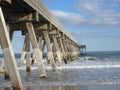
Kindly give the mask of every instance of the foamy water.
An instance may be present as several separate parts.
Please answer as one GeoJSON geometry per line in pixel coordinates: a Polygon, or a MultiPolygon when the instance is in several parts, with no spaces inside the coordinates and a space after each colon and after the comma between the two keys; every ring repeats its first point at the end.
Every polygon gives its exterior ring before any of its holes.
{"type": "MultiPolygon", "coordinates": [[[[61,85],[101,85],[108,84],[106,85],[120,84],[120,52],[116,54],[113,53],[115,52],[110,52],[112,53],[91,53],[87,56],[77,58],[76,60],[72,62],[68,62],[67,66],[63,61],[63,66],[61,67],[57,66],[57,72],[52,72],[51,70],[51,66],[46,64],[45,59],[44,62],[47,74],[47,79],[43,80],[44,79],[40,79],[40,74],[37,65],[37,63],[33,64],[35,65],[31,67],[31,75],[26,75],[26,66],[24,66],[20,68],[17,69],[19,69],[22,80],[23,83],[25,87],[30,86],[48,85],[56,85],[54,86],[61,85]]],[[[2,77],[0,84],[6,86],[6,83],[2,77]]],[[[7,85],[10,85],[9,81],[8,83],[7,81],[7,85]]],[[[17,61],[19,61],[18,59],[17,61]]]]}

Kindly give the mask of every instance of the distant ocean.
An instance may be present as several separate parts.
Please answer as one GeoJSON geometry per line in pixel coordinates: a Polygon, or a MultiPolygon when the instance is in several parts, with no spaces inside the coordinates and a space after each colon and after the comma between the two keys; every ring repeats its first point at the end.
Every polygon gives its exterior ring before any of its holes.
{"type": "MultiPolygon", "coordinates": [[[[39,74],[40,76],[39,70],[38,72],[37,64],[35,63],[31,70],[31,75],[26,75],[25,68],[25,63],[24,61],[24,66],[20,68],[17,69],[19,69],[23,84],[24,88],[24,90],[120,90],[120,51],[106,51],[101,52],[88,52],[87,55],[78,57],[75,61],[69,62],[66,66],[63,62],[63,67],[61,67],[57,66],[57,72],[52,72],[51,70],[51,66],[46,64],[45,60],[44,58],[44,62],[46,69],[47,75],[47,79],[40,79],[39,74]]],[[[2,72],[0,75],[0,90],[12,90],[11,88],[11,84],[9,81],[5,81],[2,72]]],[[[20,56],[20,54],[15,54],[18,65],[19,64],[20,56]]],[[[4,55],[0,54],[0,64],[1,66],[3,56],[4,55]]]]}

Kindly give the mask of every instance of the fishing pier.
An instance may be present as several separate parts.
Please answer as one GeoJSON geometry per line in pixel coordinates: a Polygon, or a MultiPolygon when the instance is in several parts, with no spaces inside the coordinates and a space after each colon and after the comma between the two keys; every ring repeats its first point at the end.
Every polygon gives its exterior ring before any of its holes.
{"type": "Polygon", "coordinates": [[[34,60],[36,59],[38,66],[38,67],[40,74],[39,76],[42,78],[46,78],[47,77],[45,68],[43,62],[43,58],[44,48],[46,44],[47,49],[47,53],[46,60],[47,58],[47,63],[51,65],[52,69],[52,71],[56,72],[56,65],[55,60],[59,61],[58,62],[61,67],[62,65],[63,60],[66,64],[68,60],[72,60],[80,55],[80,45],[71,35],[61,24],[46,7],[42,4],[41,0],[0,0],[0,42],[4,57],[2,68],[3,70],[4,68],[4,74],[6,79],[10,78],[12,84],[13,90],[23,90],[23,87],[20,75],[18,69],[11,42],[13,38],[13,32],[16,31],[21,31],[25,38],[21,55],[20,64],[19,66],[21,67],[25,58],[26,62],[26,73],[30,75],[30,68],[33,63],[34,65],[34,60]],[[32,44],[33,52],[32,61],[31,58],[30,43],[32,44]]]}

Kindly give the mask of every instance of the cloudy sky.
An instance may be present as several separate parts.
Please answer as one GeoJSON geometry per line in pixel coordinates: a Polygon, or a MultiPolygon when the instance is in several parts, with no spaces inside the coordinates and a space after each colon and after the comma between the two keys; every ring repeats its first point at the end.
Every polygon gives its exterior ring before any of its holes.
{"type": "MultiPolygon", "coordinates": [[[[86,44],[87,46],[87,51],[111,51],[120,50],[120,0],[42,0],[43,2],[46,6],[59,20],[64,26],[73,36],[80,44],[86,44]]],[[[24,41],[24,37],[23,36],[22,37],[20,32],[14,32],[14,37],[12,43],[12,47],[14,47],[14,52],[16,53],[20,53],[22,50],[22,46],[24,41]]],[[[0,52],[1,54],[1,50],[0,48],[0,52]]]]}
{"type": "Polygon", "coordinates": [[[77,39],[80,44],[86,44],[87,46],[87,50],[90,51],[107,51],[120,50],[120,0],[43,0],[43,2],[50,11],[56,16],[69,32],[73,35],[75,39],[77,39]]]}

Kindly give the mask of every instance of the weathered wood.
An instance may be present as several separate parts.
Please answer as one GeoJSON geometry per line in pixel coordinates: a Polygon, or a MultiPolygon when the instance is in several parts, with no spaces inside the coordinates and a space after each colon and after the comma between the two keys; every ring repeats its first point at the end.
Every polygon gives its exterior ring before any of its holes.
{"type": "Polygon", "coordinates": [[[31,63],[31,65],[33,65],[35,61],[35,57],[36,59],[35,54],[33,51],[33,53],[31,63]]]}
{"type": "Polygon", "coordinates": [[[43,45],[43,51],[42,52],[44,53],[46,43],[45,42],[44,40],[43,45]]]}
{"type": "Polygon", "coordinates": [[[39,16],[38,12],[33,12],[31,13],[5,13],[5,15],[4,15],[8,22],[9,20],[9,23],[18,23],[19,22],[20,23],[28,21],[34,21],[38,22],[39,20],[39,16]],[[14,17],[13,18],[13,16],[14,16],[14,17]]]}
{"type": "Polygon", "coordinates": [[[50,46],[50,39],[48,35],[48,32],[47,31],[43,31],[44,37],[46,44],[48,52],[47,53],[47,57],[49,61],[50,59],[50,63],[52,67],[52,71],[56,71],[56,67],[54,59],[52,50],[50,46]]]}
{"type": "Polygon", "coordinates": [[[74,46],[71,44],[70,43],[69,47],[71,51],[70,55],[71,53],[71,58],[74,58],[76,56],[75,53],[74,46]]]}
{"type": "Polygon", "coordinates": [[[36,24],[35,25],[35,30],[51,30],[52,28],[52,24],[50,23],[46,23],[42,25],[36,24]]]}
{"type": "Polygon", "coordinates": [[[66,53],[65,52],[62,40],[63,39],[59,38],[58,39],[61,49],[62,53],[66,53]]]}
{"type": "Polygon", "coordinates": [[[54,35],[58,35],[58,31],[57,30],[53,30],[49,32],[49,35],[53,36],[54,35]]]}
{"type": "Polygon", "coordinates": [[[8,3],[11,4],[11,0],[0,0],[0,2],[3,1],[8,3]]]}
{"type": "Polygon", "coordinates": [[[21,55],[19,67],[22,67],[26,54],[26,42],[27,40],[25,36],[24,43],[21,55]]]}
{"type": "MultiPolygon", "coordinates": [[[[1,72],[5,74],[4,75],[5,80],[9,80],[9,76],[8,71],[5,64],[5,60],[3,58],[2,63],[1,72]]],[[[7,28],[10,38],[11,42],[12,40],[13,33],[14,32],[10,33],[10,28],[8,24],[7,23],[7,28]]]]}
{"type": "Polygon", "coordinates": [[[72,60],[71,55],[72,49],[71,51],[70,44],[72,43],[66,42],[68,44],[66,44],[68,55],[68,60],[71,61],[72,60]]]}
{"type": "Polygon", "coordinates": [[[38,41],[39,47],[42,52],[43,50],[42,40],[42,36],[43,35],[39,36],[38,41]]]}
{"type": "Polygon", "coordinates": [[[29,32],[30,38],[34,51],[36,58],[38,64],[39,70],[41,73],[40,72],[41,75],[39,76],[44,77],[46,78],[46,72],[43,64],[42,57],[42,52],[39,48],[37,42],[36,36],[34,30],[34,28],[31,22],[27,22],[26,24],[28,32],[29,32]]]}
{"type": "Polygon", "coordinates": [[[67,64],[67,60],[65,51],[63,42],[61,37],[58,38],[58,39],[61,49],[61,56],[65,63],[66,64],[67,64]]]}
{"type": "Polygon", "coordinates": [[[26,31],[26,27],[24,23],[13,23],[15,24],[10,24],[12,30],[15,31],[21,31],[22,29],[22,35],[25,35],[26,31]]]}
{"type": "Polygon", "coordinates": [[[62,34],[64,34],[74,42],[77,44],[79,43],[71,36],[71,34],[63,27],[64,26],[60,24],[60,23],[52,13],[46,8],[40,0],[31,0],[27,1],[29,0],[24,0],[25,2],[35,10],[49,22],[52,22],[50,23],[59,29],[57,30],[61,30],[60,31],[64,33],[62,34]]]}
{"type": "MultiPolygon", "coordinates": [[[[42,56],[43,55],[43,51],[42,40],[42,34],[40,37],[38,34],[37,39],[37,40],[39,47],[39,48],[42,52],[42,56]]],[[[35,58],[35,53],[33,53],[31,64],[32,66],[34,64],[35,60],[36,56],[35,58]]]]}
{"type": "Polygon", "coordinates": [[[3,50],[4,58],[6,65],[7,68],[10,76],[10,78],[12,82],[11,81],[13,88],[13,89],[20,90],[24,89],[23,88],[19,73],[18,71],[16,62],[14,54],[12,48],[9,37],[6,25],[3,14],[1,7],[0,8],[0,38],[2,50],[3,50]]]}
{"type": "Polygon", "coordinates": [[[26,43],[26,72],[29,76],[30,74],[30,69],[31,65],[30,60],[30,38],[28,33],[26,33],[26,40],[27,38],[26,43]]]}
{"type": "Polygon", "coordinates": [[[54,44],[53,42],[52,48],[53,56],[56,64],[56,49],[54,44]]]}
{"type": "Polygon", "coordinates": [[[64,51],[64,59],[63,59],[65,63],[66,64],[67,64],[68,58],[66,45],[64,39],[62,39],[62,42],[65,53],[64,51]]]}
{"type": "Polygon", "coordinates": [[[2,63],[2,65],[0,69],[0,72],[3,73],[4,73],[5,69],[5,63],[3,58],[2,63]]]}
{"type": "MultiPolygon", "coordinates": [[[[9,80],[10,79],[8,69],[7,69],[5,60],[3,60],[4,64],[3,62],[4,66],[4,70],[5,68],[4,72],[4,76],[5,80],[9,80]]],[[[7,25],[7,28],[10,40],[12,41],[13,33],[14,32],[10,32],[10,27],[11,26],[7,25]]]]}
{"type": "Polygon", "coordinates": [[[57,40],[55,36],[53,36],[54,45],[56,49],[56,52],[59,63],[60,66],[62,66],[62,61],[60,53],[59,46],[57,40]]]}

